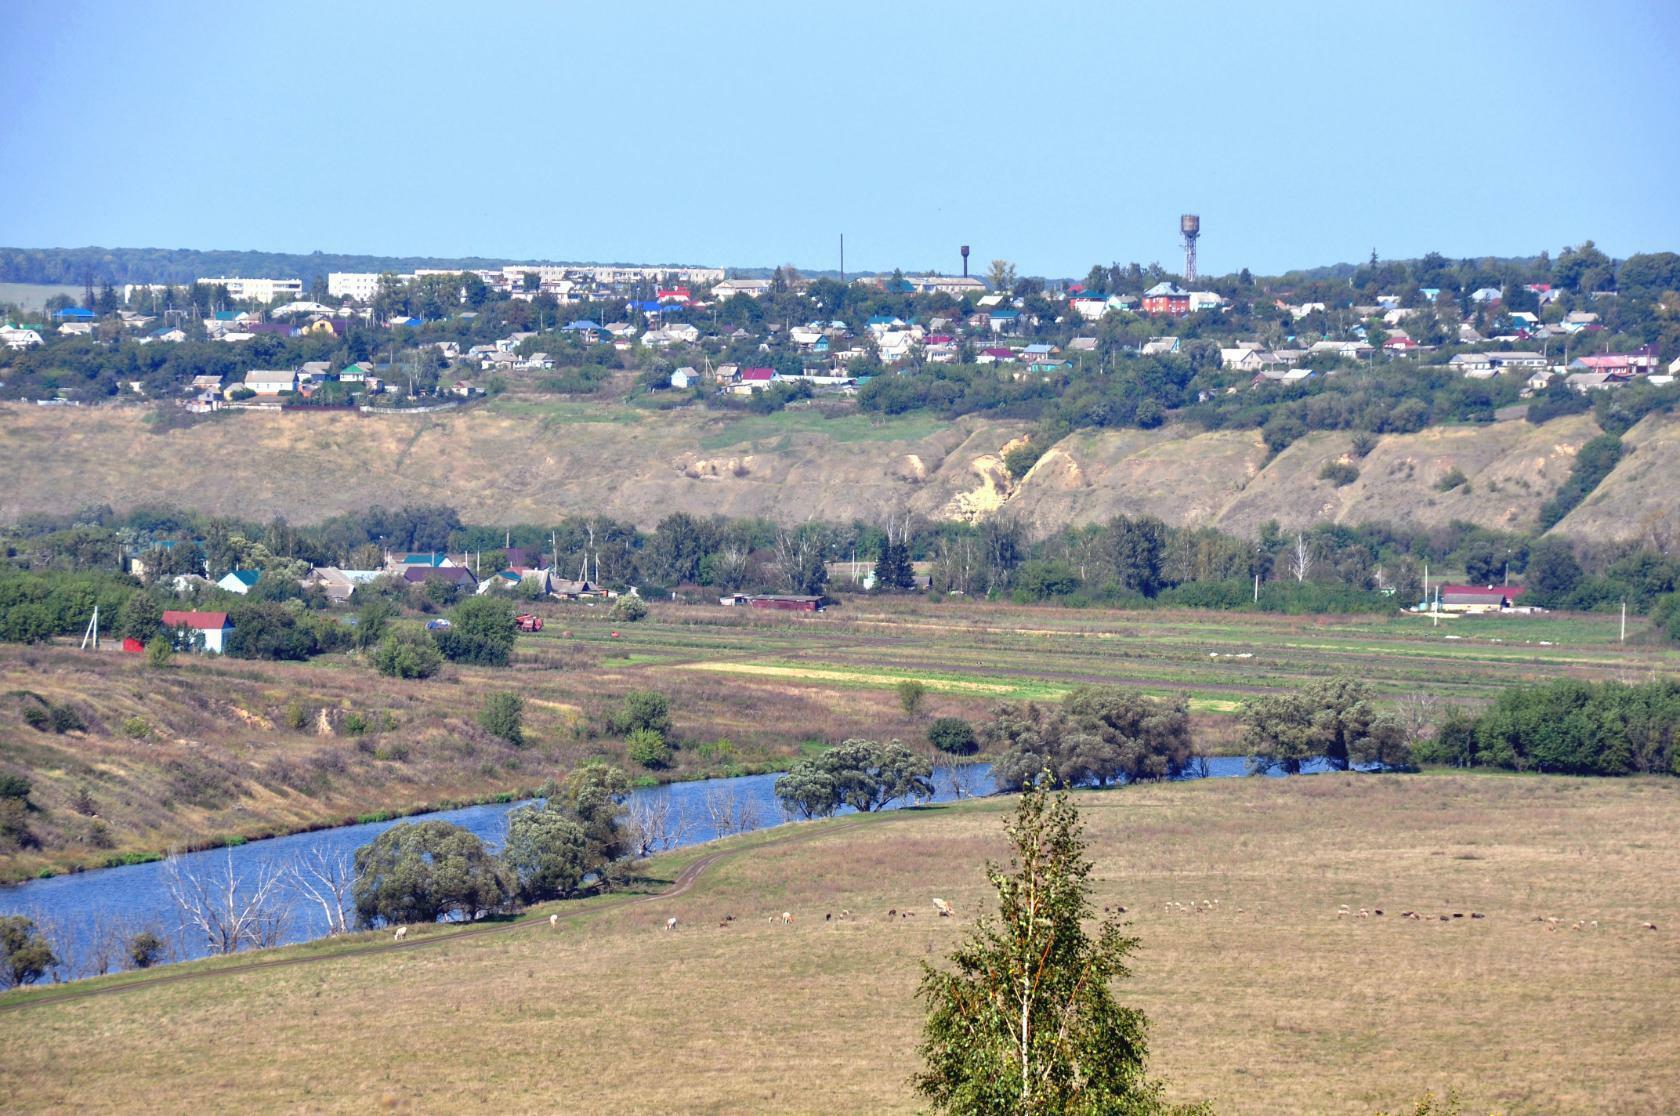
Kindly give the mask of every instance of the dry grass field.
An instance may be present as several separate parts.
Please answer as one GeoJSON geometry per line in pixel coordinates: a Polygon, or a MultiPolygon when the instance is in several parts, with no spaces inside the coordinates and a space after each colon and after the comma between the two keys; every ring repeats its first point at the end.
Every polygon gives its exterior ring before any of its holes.
{"type": "Polygon", "coordinates": [[[525,792],[593,757],[624,763],[622,743],[604,728],[608,714],[630,689],[653,688],[669,697],[681,749],[667,778],[727,774],[785,766],[810,741],[834,744],[850,736],[901,740],[923,749],[930,719],[953,714],[979,723],[1000,700],[1055,701],[1083,682],[1126,685],[1156,696],[1188,695],[1199,749],[1227,753],[1239,745],[1235,710],[1253,695],[1283,691],[1343,670],[1369,680],[1384,701],[1404,704],[1425,694],[1436,716],[1451,703],[1474,708],[1508,685],[1564,677],[1637,681],[1680,669],[1680,652],[1648,640],[1641,620],[1621,645],[1614,616],[1463,619],[1435,627],[1417,617],[1287,617],[1222,613],[1131,612],[859,598],[819,616],[657,603],[644,623],[614,626],[604,609],[545,603],[545,631],[520,638],[511,670],[452,668],[430,681],[389,680],[345,653],[296,664],[181,658],[161,672],[119,653],[85,654],[68,647],[0,647],[0,767],[32,778],[36,848],[0,848],[0,880],[103,863],[112,856],[288,832],[371,813],[525,792]],[[525,696],[528,746],[516,750],[478,728],[473,714],[491,689],[525,696]],[[26,692],[76,709],[88,730],[58,736],[25,726],[26,692]],[[927,683],[927,704],[913,717],[902,710],[893,686],[906,677],[927,683]],[[83,786],[96,804],[100,825],[73,808],[83,786]]]}
{"type": "MultiPolygon", "coordinates": [[[[1671,885],[1680,869],[1680,782],[1484,776],[1321,776],[1282,780],[1224,780],[1080,794],[1104,905],[1122,904],[1144,947],[1121,994],[1153,1019],[1153,1068],[1177,1098],[1209,1098],[1221,1113],[1368,1113],[1400,1109],[1425,1090],[1459,1089],[1468,1113],[1655,1113],[1680,1111],[1680,898],[1671,885]]],[[[905,1081],[916,1065],[918,964],[945,956],[988,900],[980,862],[1002,853],[1007,800],[888,815],[802,843],[749,851],[717,865],[686,895],[637,906],[440,946],[138,990],[82,1003],[32,1006],[0,1023],[0,1086],[12,1111],[886,1112],[917,1107],[905,1081]],[[953,901],[958,918],[934,918],[932,895],[953,901]],[[792,925],[765,919],[788,909],[792,925]]]]}

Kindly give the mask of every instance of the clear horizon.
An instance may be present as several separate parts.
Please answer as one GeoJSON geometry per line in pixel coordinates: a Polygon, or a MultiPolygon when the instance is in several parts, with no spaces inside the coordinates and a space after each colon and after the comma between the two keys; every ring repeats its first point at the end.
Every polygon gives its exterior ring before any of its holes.
{"type": "Polygon", "coordinates": [[[0,242],[23,247],[139,247],[652,263],[835,270],[843,232],[848,271],[961,271],[958,245],[972,244],[971,271],[1008,258],[1025,274],[1078,278],[1093,264],[1135,261],[1180,270],[1179,213],[1202,215],[1201,271],[1269,273],[1381,258],[1531,256],[1590,239],[1614,257],[1680,247],[1677,156],[1661,123],[1680,116],[1680,6],[1625,0],[1584,11],[1553,0],[1523,7],[1520,28],[1506,11],[1429,1],[1401,10],[1334,12],[1301,2],[1199,9],[1194,21],[1159,9],[1102,7],[1037,18],[998,2],[935,10],[867,4],[821,13],[763,4],[639,8],[635,22],[615,11],[526,7],[461,16],[450,5],[409,5],[400,16],[308,4],[230,17],[214,4],[176,4],[165,10],[30,1],[12,12],[0,139],[14,158],[0,184],[0,242]],[[1616,81],[1590,90],[1560,77],[1613,71],[1616,81]]]}

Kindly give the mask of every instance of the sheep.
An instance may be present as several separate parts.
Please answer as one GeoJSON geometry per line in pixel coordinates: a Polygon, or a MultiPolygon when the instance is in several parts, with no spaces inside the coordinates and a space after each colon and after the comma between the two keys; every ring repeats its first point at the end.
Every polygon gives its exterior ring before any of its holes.
{"type": "Polygon", "coordinates": [[[664,928],[667,931],[674,931],[678,925],[678,919],[674,916],[669,918],[665,921],[664,928]]]}
{"type": "Polygon", "coordinates": [[[559,921],[557,913],[549,915],[549,924],[551,928],[557,928],[558,922],[559,921]]]}
{"type": "Polygon", "coordinates": [[[397,928],[394,935],[394,941],[401,942],[406,938],[408,927],[405,925],[397,928]]]}
{"type": "Polygon", "coordinates": [[[895,918],[898,913],[896,909],[890,909],[887,913],[887,918],[895,918]]]}
{"type": "Polygon", "coordinates": [[[940,918],[951,917],[952,913],[952,909],[948,902],[942,898],[936,897],[932,899],[932,904],[936,909],[940,918]]]}
{"type": "Polygon", "coordinates": [[[1642,928],[1651,931],[1656,931],[1658,928],[1654,922],[1642,922],[1642,928]]]}
{"type": "Polygon", "coordinates": [[[781,915],[781,920],[784,925],[789,924],[793,921],[793,916],[790,912],[784,911],[781,915]]]}

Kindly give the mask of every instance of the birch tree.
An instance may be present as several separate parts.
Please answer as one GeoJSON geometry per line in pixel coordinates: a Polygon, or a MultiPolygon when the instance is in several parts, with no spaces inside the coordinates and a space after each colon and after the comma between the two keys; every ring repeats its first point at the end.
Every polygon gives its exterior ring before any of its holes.
{"type": "Polygon", "coordinates": [[[919,995],[930,1006],[921,1051],[926,1067],[913,1082],[936,1112],[1001,1114],[1194,1112],[1166,1105],[1160,1085],[1145,1076],[1147,1019],[1140,1010],[1116,1003],[1109,984],[1130,974],[1126,962],[1140,944],[1111,919],[1100,924],[1092,938],[1083,927],[1092,916],[1089,873],[1077,812],[1065,795],[1051,795],[1042,782],[1022,796],[1007,833],[1015,850],[1008,869],[989,862],[986,873],[999,898],[997,916],[982,918],[953,957],[954,972],[924,965],[919,995]]]}

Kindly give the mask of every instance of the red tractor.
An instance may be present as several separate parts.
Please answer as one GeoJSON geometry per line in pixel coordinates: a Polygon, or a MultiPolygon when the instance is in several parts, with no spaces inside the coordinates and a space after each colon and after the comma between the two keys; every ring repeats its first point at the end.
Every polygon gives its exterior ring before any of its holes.
{"type": "Polygon", "coordinates": [[[515,617],[515,622],[517,630],[524,633],[534,633],[542,630],[544,622],[542,618],[533,614],[520,614],[515,617]]]}

